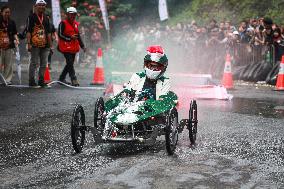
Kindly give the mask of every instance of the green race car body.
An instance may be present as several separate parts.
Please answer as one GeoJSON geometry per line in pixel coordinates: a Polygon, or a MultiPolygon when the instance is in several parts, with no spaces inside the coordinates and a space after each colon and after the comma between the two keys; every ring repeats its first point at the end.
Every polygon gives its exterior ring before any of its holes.
{"type": "Polygon", "coordinates": [[[152,98],[147,98],[147,95],[142,94],[138,95],[133,95],[136,93],[133,91],[127,91],[125,90],[109,100],[105,102],[104,121],[104,131],[102,136],[104,140],[114,141],[139,140],[139,141],[154,137],[154,132],[156,136],[157,135],[163,134],[159,132],[157,134],[154,130],[163,130],[163,128],[166,123],[166,117],[169,112],[177,105],[177,97],[175,93],[169,92],[165,95],[161,96],[159,100],[156,100],[152,98]]]}

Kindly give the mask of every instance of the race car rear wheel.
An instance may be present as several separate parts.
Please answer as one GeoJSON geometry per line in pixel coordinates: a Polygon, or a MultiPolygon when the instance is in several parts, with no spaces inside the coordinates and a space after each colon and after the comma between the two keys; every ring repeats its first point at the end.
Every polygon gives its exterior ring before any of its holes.
{"type": "Polygon", "coordinates": [[[85,121],[85,114],[82,106],[80,105],[76,105],[76,107],[75,107],[72,115],[71,128],[71,134],[72,144],[74,149],[76,153],[80,153],[82,150],[85,140],[85,134],[86,130],[85,121]]]}
{"type": "Polygon", "coordinates": [[[168,155],[173,155],[175,151],[178,139],[178,113],[176,109],[175,108],[171,110],[168,116],[168,120],[165,129],[165,134],[166,148],[168,155]]]}
{"type": "Polygon", "coordinates": [[[98,98],[95,104],[94,115],[94,126],[98,131],[102,133],[104,129],[105,121],[103,115],[105,109],[104,102],[103,98],[101,97],[99,98],[98,98]]]}
{"type": "Polygon", "coordinates": [[[189,115],[188,129],[189,131],[189,138],[192,145],[194,145],[196,140],[197,130],[197,125],[198,121],[197,116],[197,105],[196,100],[192,100],[190,104],[189,115]]]}

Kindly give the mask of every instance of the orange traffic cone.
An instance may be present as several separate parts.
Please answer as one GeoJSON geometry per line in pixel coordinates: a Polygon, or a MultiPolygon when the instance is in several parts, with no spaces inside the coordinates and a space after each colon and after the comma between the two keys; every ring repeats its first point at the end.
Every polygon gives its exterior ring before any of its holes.
{"type": "Polygon", "coordinates": [[[277,77],[276,90],[280,91],[284,90],[284,56],[283,54],[282,59],[280,65],[280,67],[277,77]]]}
{"type": "Polygon", "coordinates": [[[230,54],[227,54],[226,56],[226,60],[225,64],[224,73],[222,81],[222,85],[227,89],[232,89],[233,87],[233,80],[231,68],[231,59],[230,54]]]}
{"type": "Polygon", "coordinates": [[[100,48],[98,48],[97,59],[97,61],[94,72],[93,80],[91,84],[92,85],[103,85],[105,81],[104,80],[104,71],[102,57],[102,49],[100,48]]]}
{"type": "Polygon", "coordinates": [[[51,82],[51,78],[48,66],[47,64],[44,75],[44,83],[48,84],[49,83],[51,82]]]}

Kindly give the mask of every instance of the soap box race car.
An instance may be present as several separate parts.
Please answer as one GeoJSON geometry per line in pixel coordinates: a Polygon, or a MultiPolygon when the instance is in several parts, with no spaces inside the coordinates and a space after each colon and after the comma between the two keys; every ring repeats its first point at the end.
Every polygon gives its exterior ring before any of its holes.
{"type": "Polygon", "coordinates": [[[189,137],[191,144],[195,144],[197,131],[197,104],[195,100],[190,101],[190,105],[188,119],[182,119],[179,123],[178,118],[178,112],[177,108],[178,104],[178,99],[176,94],[170,91],[167,95],[161,96],[161,99],[155,101],[153,98],[149,98],[146,93],[140,93],[140,96],[135,95],[135,91],[128,91],[128,93],[122,92],[106,101],[101,97],[97,99],[94,109],[94,121],[93,126],[89,126],[85,125],[85,115],[83,107],[81,105],[77,104],[73,112],[71,124],[71,135],[73,147],[76,153],[81,153],[85,140],[85,132],[92,132],[96,144],[104,142],[108,143],[119,142],[125,142],[151,143],[153,144],[158,136],[164,135],[167,154],[172,155],[175,151],[178,139],[178,134],[182,132],[183,128],[186,126],[189,131],[189,137]]]}

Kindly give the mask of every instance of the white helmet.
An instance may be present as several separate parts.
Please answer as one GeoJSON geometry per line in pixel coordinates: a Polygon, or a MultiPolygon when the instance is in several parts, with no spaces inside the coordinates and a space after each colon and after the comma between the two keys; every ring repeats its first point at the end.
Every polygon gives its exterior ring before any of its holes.
{"type": "Polygon", "coordinates": [[[71,7],[67,8],[67,13],[77,13],[77,11],[75,7],[71,7]]]}
{"type": "Polygon", "coordinates": [[[145,57],[144,58],[144,66],[145,72],[148,78],[154,80],[158,79],[163,75],[167,68],[168,64],[168,60],[163,48],[162,47],[158,45],[153,45],[155,46],[149,46],[147,49],[147,53],[145,57]],[[152,70],[147,67],[147,64],[150,62],[154,62],[160,65],[161,68],[158,70],[152,70]]]}
{"type": "Polygon", "coordinates": [[[38,4],[46,4],[44,5],[48,4],[43,0],[37,0],[35,4],[37,5],[38,4]]]}

